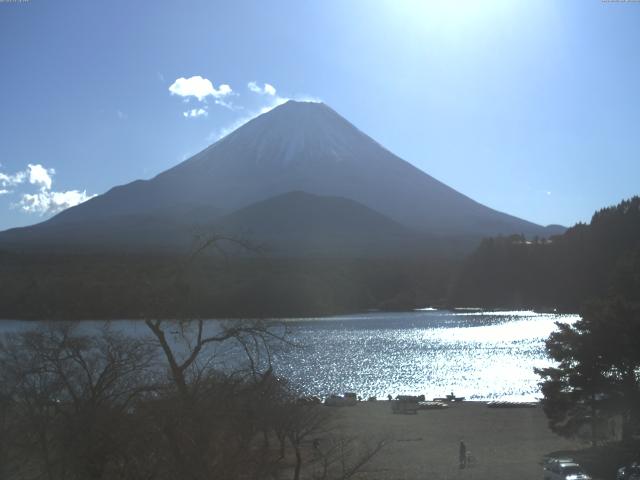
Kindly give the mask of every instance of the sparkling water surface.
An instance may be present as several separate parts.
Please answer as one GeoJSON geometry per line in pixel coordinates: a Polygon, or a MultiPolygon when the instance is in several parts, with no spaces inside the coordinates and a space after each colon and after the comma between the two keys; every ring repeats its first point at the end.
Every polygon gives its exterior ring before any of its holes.
{"type": "MultiPolygon", "coordinates": [[[[539,380],[532,368],[552,365],[544,351],[544,341],[554,329],[557,321],[571,323],[580,317],[573,315],[543,314],[527,311],[452,311],[424,309],[416,312],[389,313],[385,312],[303,319],[288,319],[284,321],[291,331],[291,339],[299,346],[282,349],[274,354],[274,368],[277,373],[288,378],[306,394],[322,396],[349,391],[356,392],[364,398],[370,396],[385,397],[389,394],[424,394],[428,398],[441,397],[451,392],[471,400],[500,400],[532,401],[540,397],[539,380]]],[[[132,335],[148,335],[147,327],[140,321],[119,320],[110,323],[112,327],[132,335]]],[[[13,332],[34,328],[41,322],[3,321],[0,325],[0,332],[13,332]]],[[[81,328],[89,331],[100,327],[104,322],[82,322],[81,328]]],[[[218,357],[225,357],[223,349],[218,351],[218,357]]],[[[217,321],[210,321],[211,328],[216,325],[217,321]]]]}
{"type": "Polygon", "coordinates": [[[423,310],[409,313],[380,313],[334,317],[293,322],[295,339],[307,346],[302,352],[278,356],[277,363],[285,375],[302,385],[308,393],[323,395],[332,392],[354,391],[365,397],[372,395],[385,398],[387,394],[425,394],[427,398],[442,397],[453,391],[456,395],[477,400],[508,400],[531,401],[539,398],[538,377],[532,368],[552,365],[544,351],[544,341],[556,327],[555,322],[572,322],[580,317],[570,315],[540,314],[529,311],[492,312],[423,310]]]}

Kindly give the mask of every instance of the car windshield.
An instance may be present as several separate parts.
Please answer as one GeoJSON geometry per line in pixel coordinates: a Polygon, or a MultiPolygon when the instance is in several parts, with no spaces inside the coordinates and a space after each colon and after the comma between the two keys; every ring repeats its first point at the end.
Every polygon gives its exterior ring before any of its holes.
{"type": "Polygon", "coordinates": [[[566,476],[570,475],[574,475],[581,474],[583,473],[580,467],[572,465],[570,466],[563,466],[562,469],[562,474],[566,476]]]}

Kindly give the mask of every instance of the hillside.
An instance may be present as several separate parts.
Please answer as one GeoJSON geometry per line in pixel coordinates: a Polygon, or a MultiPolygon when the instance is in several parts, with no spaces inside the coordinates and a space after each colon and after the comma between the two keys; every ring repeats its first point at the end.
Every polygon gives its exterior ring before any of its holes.
{"type": "Polygon", "coordinates": [[[264,246],[268,254],[282,256],[359,256],[382,255],[395,256],[423,250],[428,238],[356,202],[343,198],[312,195],[302,192],[290,192],[250,205],[220,219],[214,228],[218,231],[240,234],[244,238],[264,246]]]}
{"type": "Polygon", "coordinates": [[[569,311],[576,311],[588,300],[614,293],[636,302],[640,301],[640,197],[634,197],[615,206],[602,209],[594,214],[589,224],[578,224],[548,241],[528,241],[521,236],[502,237],[485,239],[475,252],[468,257],[458,275],[453,288],[450,303],[458,306],[465,305],[508,308],[553,307],[569,311]]]}

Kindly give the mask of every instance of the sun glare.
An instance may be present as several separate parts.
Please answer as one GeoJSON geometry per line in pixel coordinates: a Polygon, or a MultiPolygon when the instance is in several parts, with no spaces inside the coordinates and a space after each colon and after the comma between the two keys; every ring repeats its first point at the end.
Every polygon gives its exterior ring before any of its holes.
{"type": "Polygon", "coordinates": [[[435,31],[455,32],[461,30],[484,24],[495,19],[499,20],[512,13],[518,3],[501,0],[490,0],[484,1],[470,0],[397,0],[387,2],[386,14],[393,16],[402,23],[435,31]]]}

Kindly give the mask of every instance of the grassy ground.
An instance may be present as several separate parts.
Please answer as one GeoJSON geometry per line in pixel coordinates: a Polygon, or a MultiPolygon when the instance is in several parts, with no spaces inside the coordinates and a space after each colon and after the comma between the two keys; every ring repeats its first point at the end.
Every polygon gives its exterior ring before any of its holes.
{"type": "Polygon", "coordinates": [[[451,405],[447,410],[424,410],[415,415],[392,414],[389,403],[385,401],[363,402],[354,407],[341,407],[337,413],[345,433],[374,441],[379,438],[388,438],[388,444],[365,468],[358,478],[411,480],[416,479],[487,479],[500,480],[541,479],[543,475],[541,462],[544,455],[557,451],[573,451],[584,448],[583,444],[558,437],[548,429],[545,416],[541,408],[511,409],[490,409],[482,402],[467,402],[451,405]],[[475,459],[475,464],[463,470],[458,469],[458,447],[461,439],[475,459]]]}

